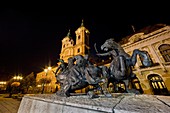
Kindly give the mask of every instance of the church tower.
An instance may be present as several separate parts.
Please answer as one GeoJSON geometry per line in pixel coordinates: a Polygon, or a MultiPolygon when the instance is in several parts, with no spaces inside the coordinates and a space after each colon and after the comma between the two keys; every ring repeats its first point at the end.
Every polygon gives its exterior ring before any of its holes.
{"type": "Polygon", "coordinates": [[[63,59],[66,63],[68,58],[73,56],[74,54],[74,41],[71,36],[70,33],[70,29],[66,37],[64,38],[63,38],[62,42],[62,46],[60,55],[60,59],[63,59]]]}
{"type": "Polygon", "coordinates": [[[75,32],[76,36],[76,41],[75,45],[74,42],[73,38],[70,35],[70,29],[66,37],[64,38],[63,38],[62,42],[62,46],[60,55],[60,59],[62,59],[66,62],[68,62],[68,58],[79,54],[79,55],[83,55],[84,56],[88,54],[89,52],[90,47],[88,46],[90,46],[89,43],[89,37],[90,33],[89,30],[84,27],[83,19],[81,25],[75,32]]]}
{"type": "Polygon", "coordinates": [[[90,33],[89,30],[84,27],[83,19],[81,25],[75,32],[76,36],[76,43],[74,47],[74,55],[76,55],[80,54],[84,56],[85,55],[89,53],[90,46],[89,43],[89,37],[90,33]]]}

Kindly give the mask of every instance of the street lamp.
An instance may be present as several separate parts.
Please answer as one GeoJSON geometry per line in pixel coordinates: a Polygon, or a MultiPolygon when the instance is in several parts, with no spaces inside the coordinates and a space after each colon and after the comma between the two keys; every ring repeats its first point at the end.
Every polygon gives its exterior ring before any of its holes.
{"type": "Polygon", "coordinates": [[[14,76],[13,79],[16,80],[22,80],[24,78],[21,76],[14,76]]]}
{"type": "Polygon", "coordinates": [[[51,70],[52,68],[53,67],[48,67],[48,70],[51,70]]]}
{"type": "Polygon", "coordinates": [[[46,77],[48,72],[49,71],[53,68],[51,67],[46,68],[48,69],[44,69],[44,72],[46,73],[46,77]]]}

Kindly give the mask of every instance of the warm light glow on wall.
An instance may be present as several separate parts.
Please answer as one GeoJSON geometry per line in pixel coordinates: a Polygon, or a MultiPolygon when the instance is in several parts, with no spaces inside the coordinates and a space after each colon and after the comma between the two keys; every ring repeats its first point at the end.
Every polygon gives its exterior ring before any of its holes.
{"type": "Polygon", "coordinates": [[[41,87],[41,85],[37,85],[37,87],[41,87]]]}

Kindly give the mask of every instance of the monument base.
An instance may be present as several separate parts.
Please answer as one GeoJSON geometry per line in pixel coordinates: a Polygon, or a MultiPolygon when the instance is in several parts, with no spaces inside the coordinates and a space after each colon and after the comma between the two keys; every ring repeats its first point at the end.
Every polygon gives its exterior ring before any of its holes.
{"type": "Polygon", "coordinates": [[[141,95],[131,94],[127,93],[127,94],[118,93],[114,93],[112,98],[107,98],[101,95],[99,98],[89,99],[89,97],[85,95],[77,96],[65,97],[61,97],[54,94],[28,94],[23,97],[20,105],[18,111],[18,113],[105,113],[103,112],[112,113],[158,113],[156,112],[166,113],[170,111],[170,97],[168,96],[148,95],[141,95]]]}

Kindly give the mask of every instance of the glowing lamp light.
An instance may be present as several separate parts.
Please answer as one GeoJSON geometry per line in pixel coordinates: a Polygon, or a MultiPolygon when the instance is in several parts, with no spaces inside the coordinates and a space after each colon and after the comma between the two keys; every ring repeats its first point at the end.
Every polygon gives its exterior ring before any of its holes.
{"type": "Polygon", "coordinates": [[[48,70],[49,69],[44,69],[44,73],[45,71],[47,74],[48,70]]]}
{"type": "Polygon", "coordinates": [[[48,70],[51,70],[53,68],[49,67],[48,66],[48,70]]]}
{"type": "Polygon", "coordinates": [[[13,79],[18,80],[22,80],[24,78],[20,76],[14,76],[13,79]]]}
{"type": "Polygon", "coordinates": [[[48,69],[44,69],[44,73],[45,71],[46,73],[53,68],[51,67],[46,68],[48,69]]]}
{"type": "Polygon", "coordinates": [[[6,82],[2,82],[4,81],[0,82],[0,84],[6,84],[6,82]]]}

